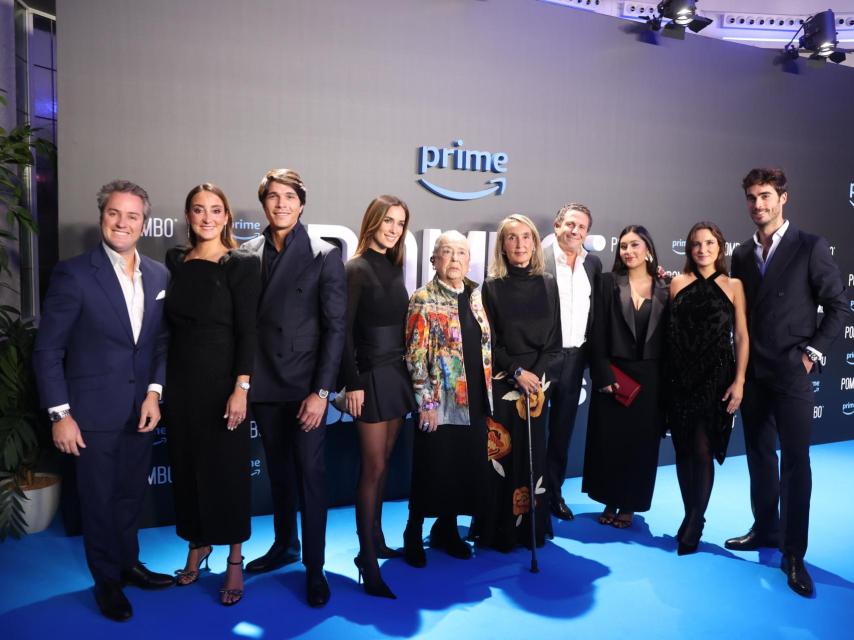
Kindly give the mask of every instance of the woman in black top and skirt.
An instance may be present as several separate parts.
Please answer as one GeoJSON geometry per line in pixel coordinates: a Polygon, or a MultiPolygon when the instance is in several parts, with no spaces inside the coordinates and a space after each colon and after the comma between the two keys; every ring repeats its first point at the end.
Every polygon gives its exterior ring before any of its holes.
{"type": "Polygon", "coordinates": [[[405,237],[409,221],[409,211],[403,200],[384,194],[373,200],[364,214],[355,256],[346,264],[348,294],[347,311],[347,337],[341,372],[346,391],[346,410],[354,417],[361,447],[361,467],[356,500],[356,514],[360,551],[354,561],[365,581],[364,590],[370,595],[392,598],[396,597],[382,579],[377,558],[400,555],[386,546],[381,525],[382,502],[388,462],[405,416],[416,408],[410,380],[404,361],[404,337],[409,297],[404,284],[402,269],[405,237]]]}
{"type": "Polygon", "coordinates": [[[165,257],[171,276],[164,307],[170,328],[164,415],[166,419],[178,535],[189,541],[190,549],[184,569],[177,571],[177,584],[185,587],[198,579],[201,562],[206,562],[214,544],[230,544],[225,582],[219,599],[223,605],[235,605],[243,595],[241,543],[250,537],[251,480],[248,467],[250,456],[250,435],[246,416],[247,396],[256,345],[255,315],[260,291],[260,267],[255,257],[232,251],[236,245],[231,234],[232,217],[226,195],[216,186],[206,182],[190,191],[185,204],[190,246],[170,249],[165,257]]]}
{"type": "Polygon", "coordinates": [[[632,525],[634,513],[650,509],[656,475],[660,440],[664,432],[664,422],[660,404],[661,371],[663,363],[668,304],[668,287],[658,276],[658,262],[653,242],[645,227],[631,224],[621,232],[613,269],[597,278],[590,364],[593,388],[599,391],[592,396],[589,416],[582,485],[582,491],[605,506],[598,522],[623,529],[632,525]],[[621,404],[613,394],[621,388],[611,365],[639,384],[641,389],[628,407],[621,404]]]}
{"type": "Polygon", "coordinates": [[[482,296],[493,334],[494,380],[494,415],[487,419],[487,453],[490,464],[487,481],[488,499],[482,517],[475,520],[475,536],[479,545],[509,552],[516,544],[531,545],[531,514],[535,516],[536,546],[543,546],[549,525],[545,481],[546,450],[544,409],[550,394],[549,370],[561,347],[560,311],[557,285],[551,275],[544,272],[544,261],[539,235],[532,221],[524,215],[513,214],[500,223],[489,277],[484,284],[482,296]],[[528,442],[526,394],[530,397],[531,443],[528,442]],[[532,449],[533,469],[529,465],[528,447],[532,449]],[[533,473],[534,496],[530,496],[531,472],[533,473]]]}

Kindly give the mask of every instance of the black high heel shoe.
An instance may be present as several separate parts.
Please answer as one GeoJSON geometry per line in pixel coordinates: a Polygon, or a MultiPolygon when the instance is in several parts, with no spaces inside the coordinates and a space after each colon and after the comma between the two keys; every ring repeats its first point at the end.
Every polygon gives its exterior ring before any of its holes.
{"type": "MultiPolygon", "coordinates": [[[[365,575],[363,588],[366,594],[377,597],[382,597],[396,600],[396,596],[378,574],[376,582],[372,583],[368,581],[365,575]]],[[[362,583],[364,571],[361,556],[357,555],[354,559],[354,563],[358,570],[358,582],[362,583]]]]}
{"type": "Polygon", "coordinates": [[[681,532],[678,539],[677,551],[677,555],[681,556],[688,555],[695,553],[698,549],[704,527],[705,519],[701,518],[699,525],[692,526],[692,522],[686,522],[684,528],[681,528],[681,532]]]}
{"type": "Polygon", "coordinates": [[[175,571],[176,579],[176,586],[182,587],[195,583],[199,578],[201,571],[210,571],[208,561],[213,549],[211,545],[194,545],[190,542],[189,547],[190,551],[204,548],[208,549],[207,553],[199,558],[197,565],[197,569],[193,570],[181,569],[175,571]],[[204,562],[204,568],[201,567],[204,562]]]}
{"type": "MultiPolygon", "coordinates": [[[[243,589],[228,589],[223,587],[220,590],[221,597],[220,602],[223,606],[232,606],[238,603],[242,598],[244,592],[243,589]],[[222,599],[223,596],[229,596],[236,599],[228,601],[222,599]]],[[[240,561],[232,561],[227,558],[227,565],[240,565],[242,570],[243,566],[244,556],[241,555],[240,561]]]]}

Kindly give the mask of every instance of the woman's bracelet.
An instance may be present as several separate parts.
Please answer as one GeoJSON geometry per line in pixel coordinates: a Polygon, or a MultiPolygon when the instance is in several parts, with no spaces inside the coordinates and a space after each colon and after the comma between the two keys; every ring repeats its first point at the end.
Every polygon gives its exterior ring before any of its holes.
{"type": "Polygon", "coordinates": [[[438,402],[430,402],[423,404],[420,408],[421,412],[428,411],[438,408],[439,404],[438,402]]]}

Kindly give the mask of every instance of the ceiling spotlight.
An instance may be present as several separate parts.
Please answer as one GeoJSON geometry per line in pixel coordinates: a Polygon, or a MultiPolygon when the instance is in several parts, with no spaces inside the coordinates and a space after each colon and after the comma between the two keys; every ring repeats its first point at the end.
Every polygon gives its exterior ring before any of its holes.
{"type": "Polygon", "coordinates": [[[797,58],[800,50],[811,52],[810,59],[817,60],[829,60],[838,64],[844,61],[846,57],[845,50],[837,50],[836,46],[838,43],[835,25],[835,16],[832,10],[827,10],[816,14],[805,21],[789,43],[784,49],[784,53],[793,59],[797,58]],[[802,29],[803,34],[798,41],[797,48],[793,43],[802,29]]]}
{"type": "Polygon", "coordinates": [[[832,9],[816,14],[805,22],[803,26],[804,34],[799,41],[800,47],[811,52],[816,56],[827,58],[833,53],[837,43],[835,25],[835,17],[832,9]]]}
{"type": "Polygon", "coordinates": [[[684,32],[685,26],[696,34],[713,22],[713,20],[696,14],[696,0],[662,0],[657,6],[657,15],[648,19],[649,25],[652,30],[657,31],[661,29],[663,20],[670,21],[664,26],[664,30],[679,31],[684,32]]]}

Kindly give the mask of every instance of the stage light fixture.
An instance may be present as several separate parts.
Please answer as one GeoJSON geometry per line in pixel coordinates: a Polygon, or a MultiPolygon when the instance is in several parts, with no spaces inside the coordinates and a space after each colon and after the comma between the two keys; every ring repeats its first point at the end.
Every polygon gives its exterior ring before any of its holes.
{"type": "Polygon", "coordinates": [[[657,6],[657,14],[647,20],[651,30],[656,31],[661,30],[664,19],[668,21],[664,26],[665,31],[677,32],[683,34],[686,27],[696,34],[711,24],[713,20],[696,14],[696,0],[662,0],[657,6]]]}
{"type": "Polygon", "coordinates": [[[816,14],[804,21],[801,26],[784,49],[784,54],[793,59],[797,58],[801,50],[811,52],[810,59],[822,61],[829,60],[838,64],[846,60],[846,51],[835,47],[838,43],[837,34],[835,25],[836,21],[833,10],[827,10],[816,14]],[[803,34],[798,41],[797,47],[793,43],[803,29],[803,34]]]}

